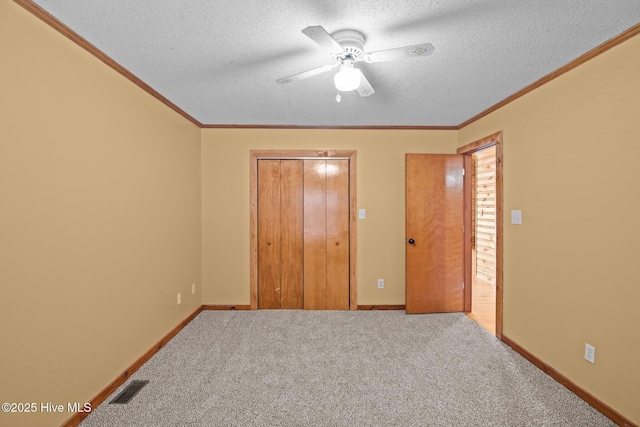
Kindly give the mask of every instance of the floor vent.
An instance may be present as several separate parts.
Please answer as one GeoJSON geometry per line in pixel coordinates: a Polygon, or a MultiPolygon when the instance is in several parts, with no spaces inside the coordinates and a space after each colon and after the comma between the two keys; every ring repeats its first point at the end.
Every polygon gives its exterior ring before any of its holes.
{"type": "Polygon", "coordinates": [[[116,398],[109,402],[111,404],[126,404],[150,381],[146,380],[133,380],[116,398]]]}

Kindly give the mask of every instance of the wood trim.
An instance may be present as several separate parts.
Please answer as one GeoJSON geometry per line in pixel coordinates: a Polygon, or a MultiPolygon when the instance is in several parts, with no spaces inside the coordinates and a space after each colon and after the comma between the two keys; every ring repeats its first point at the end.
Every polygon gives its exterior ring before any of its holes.
{"type": "Polygon", "coordinates": [[[500,340],[502,337],[502,321],[503,303],[504,281],[504,195],[503,189],[504,187],[504,163],[502,153],[503,148],[502,135],[501,131],[496,137],[496,335],[500,340]]]}
{"type": "Polygon", "coordinates": [[[637,24],[617,36],[605,42],[558,69],[550,73],[531,84],[460,124],[455,128],[459,130],[499,109],[532,91],[544,85],[577,67],[594,58],[640,33],[640,24],[637,24]]]}
{"type": "Polygon", "coordinates": [[[188,120],[192,123],[201,128],[202,124],[198,121],[147,84],[85,39],[30,0],[13,0],[19,5],[82,48],[124,77],[158,100],[162,103],[188,120]]]}
{"type": "Polygon", "coordinates": [[[503,172],[503,135],[501,130],[495,137],[496,143],[496,238],[496,336],[501,340],[503,331],[503,280],[504,270],[503,265],[504,243],[504,209],[503,186],[504,173],[503,172]]]}
{"type": "Polygon", "coordinates": [[[357,306],[357,310],[361,311],[382,310],[404,310],[406,309],[406,305],[402,304],[404,305],[359,305],[357,306]]]}
{"type": "Polygon", "coordinates": [[[458,148],[457,153],[469,156],[477,151],[496,145],[496,337],[501,340],[503,329],[503,245],[504,241],[503,236],[504,213],[503,202],[503,133],[500,131],[491,135],[458,148]]]}
{"type": "Polygon", "coordinates": [[[555,369],[540,359],[506,336],[503,335],[501,339],[503,342],[542,371],[564,386],[594,408],[610,419],[619,426],[630,427],[638,427],[638,426],[584,389],[579,386],[555,369]]]}
{"type": "Polygon", "coordinates": [[[203,312],[205,310],[251,310],[251,305],[203,305],[202,308],[203,312]]]}
{"type": "Polygon", "coordinates": [[[349,158],[349,171],[350,222],[349,226],[350,232],[350,250],[349,254],[350,260],[350,289],[349,304],[350,310],[357,310],[357,274],[356,270],[357,248],[357,152],[350,150],[250,150],[250,310],[258,310],[258,286],[257,263],[258,259],[257,236],[258,227],[257,220],[257,175],[258,159],[271,158],[275,159],[282,158],[290,159],[301,158],[349,158]]]}
{"type": "Polygon", "coordinates": [[[471,312],[472,290],[472,252],[473,248],[472,241],[473,236],[472,223],[472,217],[475,213],[472,208],[472,186],[473,176],[472,171],[473,167],[472,156],[464,154],[463,158],[465,173],[463,186],[464,212],[463,216],[464,234],[463,236],[464,240],[463,249],[464,253],[463,258],[464,271],[463,275],[464,291],[464,306],[463,310],[466,314],[471,312]]]}
{"type": "Polygon", "coordinates": [[[13,0],[18,4],[69,39],[170,108],[200,128],[215,129],[342,129],[365,130],[459,130],[547,83],[603,53],[640,33],[640,24],[635,25],[617,36],[605,42],[574,60],[492,106],[487,109],[456,126],[317,126],[240,124],[203,124],[188,114],[129,71],[61,22],[30,0],[13,0]]]}
{"type": "Polygon", "coordinates": [[[332,130],[336,129],[341,130],[459,130],[459,126],[314,126],[292,125],[271,125],[249,124],[244,125],[224,124],[204,124],[200,127],[207,129],[321,129],[332,130]]]}
{"type": "Polygon", "coordinates": [[[358,309],[357,303],[357,266],[356,262],[357,246],[357,223],[358,219],[357,212],[357,154],[354,150],[350,157],[349,164],[349,187],[350,209],[349,237],[350,257],[349,263],[350,273],[350,289],[349,287],[350,297],[349,308],[353,311],[358,309]]]}
{"type": "Polygon", "coordinates": [[[461,154],[470,155],[476,152],[481,150],[492,146],[497,144],[497,139],[501,137],[503,131],[500,131],[481,139],[460,147],[457,150],[457,154],[461,154]]]}
{"type": "Polygon", "coordinates": [[[250,310],[258,310],[258,220],[258,157],[257,152],[250,151],[250,310]]]}
{"type": "Polygon", "coordinates": [[[310,158],[315,158],[319,159],[326,158],[345,158],[350,159],[356,153],[355,151],[339,150],[251,150],[250,153],[252,163],[260,159],[287,159],[310,158]]]}
{"type": "MultiPolygon", "coordinates": [[[[120,386],[125,383],[127,379],[163,347],[202,311],[202,306],[197,309],[170,331],[166,335],[139,358],[114,380],[96,395],[90,402],[92,410],[94,410],[103,402],[120,386]]],[[[90,412],[84,413],[76,413],[62,425],[64,427],[73,427],[77,426],[88,416],[90,412]]]]}

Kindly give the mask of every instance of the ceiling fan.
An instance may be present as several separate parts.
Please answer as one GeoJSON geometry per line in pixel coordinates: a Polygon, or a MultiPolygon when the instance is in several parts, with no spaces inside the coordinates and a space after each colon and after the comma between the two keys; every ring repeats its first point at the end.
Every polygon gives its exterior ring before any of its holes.
{"type": "MultiPolygon", "coordinates": [[[[311,77],[331,70],[339,66],[341,67],[334,77],[335,88],[340,91],[348,91],[357,90],[361,97],[371,96],[375,91],[359,68],[354,67],[354,63],[362,61],[373,63],[420,56],[428,56],[434,51],[434,47],[429,43],[415,45],[368,53],[364,52],[364,35],[354,30],[343,30],[330,34],[321,26],[309,26],[302,30],[305,35],[322,47],[329,51],[335,63],[322,66],[277,80],[277,84],[287,84],[311,77]]],[[[339,94],[336,99],[340,100],[339,94]]]]}

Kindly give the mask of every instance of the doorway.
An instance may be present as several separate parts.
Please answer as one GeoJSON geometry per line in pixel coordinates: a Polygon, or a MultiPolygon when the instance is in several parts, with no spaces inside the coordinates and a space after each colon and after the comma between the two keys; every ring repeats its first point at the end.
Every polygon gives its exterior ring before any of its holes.
{"type": "Polygon", "coordinates": [[[250,151],[250,301],[252,310],[263,308],[356,309],[356,216],[356,151],[311,151],[250,151]],[[299,228],[294,218],[302,218],[299,228]],[[342,219],[336,223],[336,215],[342,219]],[[299,255],[291,256],[292,250],[299,255]],[[334,265],[339,258],[339,265],[334,265]]]}
{"type": "Polygon", "coordinates": [[[476,179],[471,172],[465,176],[465,188],[469,189],[465,195],[466,205],[470,207],[465,210],[466,223],[470,225],[466,238],[466,277],[471,286],[467,289],[465,309],[469,316],[481,324],[500,339],[502,335],[503,289],[503,240],[502,236],[503,224],[503,162],[502,131],[459,148],[457,152],[466,156],[471,160],[466,164],[474,164],[473,169],[478,165],[476,179]]]}
{"type": "Polygon", "coordinates": [[[471,209],[472,219],[472,275],[471,279],[472,291],[472,309],[469,316],[490,332],[495,334],[495,297],[496,275],[496,182],[495,178],[496,158],[496,145],[482,149],[472,154],[472,205],[471,209]]]}

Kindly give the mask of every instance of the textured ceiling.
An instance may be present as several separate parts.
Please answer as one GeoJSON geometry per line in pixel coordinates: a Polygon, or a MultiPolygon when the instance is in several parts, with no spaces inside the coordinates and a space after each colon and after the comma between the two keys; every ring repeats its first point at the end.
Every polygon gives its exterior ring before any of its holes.
{"type": "Polygon", "coordinates": [[[210,125],[376,126],[456,126],[640,22],[640,0],[380,0],[364,1],[310,0],[242,0],[236,1],[190,0],[33,0],[40,6],[198,121],[210,125]],[[365,36],[365,50],[369,52],[428,42],[436,48],[432,56],[377,63],[357,63],[375,90],[375,95],[362,98],[355,92],[342,93],[342,102],[337,103],[332,71],[287,85],[276,85],[277,79],[333,62],[328,53],[300,31],[309,25],[321,25],[330,33],[346,28],[358,30],[365,36]]]}

